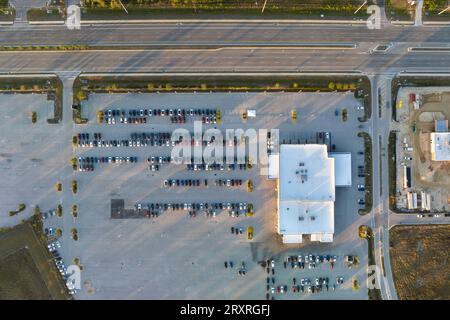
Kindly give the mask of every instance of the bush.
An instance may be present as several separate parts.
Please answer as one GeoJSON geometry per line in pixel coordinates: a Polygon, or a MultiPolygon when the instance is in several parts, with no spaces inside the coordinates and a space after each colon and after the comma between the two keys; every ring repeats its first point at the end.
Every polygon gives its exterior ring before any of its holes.
{"type": "Polygon", "coordinates": [[[72,214],[74,218],[77,218],[78,216],[78,212],[77,205],[73,204],[75,205],[72,205],[72,214]]]}
{"type": "Polygon", "coordinates": [[[247,190],[248,192],[252,192],[254,188],[252,180],[248,180],[247,186],[247,190]]]}
{"type": "Polygon", "coordinates": [[[77,182],[76,180],[72,180],[71,187],[72,185],[72,191],[75,195],[77,192],[77,182]]]}
{"type": "Polygon", "coordinates": [[[56,215],[59,217],[62,217],[63,213],[62,206],[61,204],[58,204],[56,211],[56,215]]]}
{"type": "Polygon", "coordinates": [[[41,213],[40,207],[39,206],[35,206],[34,211],[34,215],[39,216],[41,213]]]}
{"type": "Polygon", "coordinates": [[[76,96],[78,100],[79,101],[86,100],[87,98],[87,97],[86,93],[82,90],[81,90],[77,92],[76,96]]]}
{"type": "Polygon", "coordinates": [[[26,206],[24,203],[21,203],[18,205],[18,209],[14,211],[10,211],[9,214],[9,216],[14,216],[21,212],[25,210],[26,206]]]}
{"type": "Polygon", "coordinates": [[[78,232],[76,228],[72,228],[71,231],[72,238],[73,240],[78,241],[78,232]]]}

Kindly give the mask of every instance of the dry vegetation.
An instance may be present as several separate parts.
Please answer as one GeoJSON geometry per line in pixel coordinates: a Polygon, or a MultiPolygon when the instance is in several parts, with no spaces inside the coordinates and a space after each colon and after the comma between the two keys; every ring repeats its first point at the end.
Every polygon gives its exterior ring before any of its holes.
{"type": "Polygon", "coordinates": [[[34,300],[51,299],[51,296],[35,264],[31,255],[27,249],[22,249],[0,260],[0,300],[11,299],[17,300],[26,299],[34,300]]]}
{"type": "Polygon", "coordinates": [[[450,254],[450,225],[430,226],[398,226],[393,228],[390,235],[391,243],[390,253],[395,285],[399,299],[405,300],[450,299],[450,266],[449,262],[450,254]]]}

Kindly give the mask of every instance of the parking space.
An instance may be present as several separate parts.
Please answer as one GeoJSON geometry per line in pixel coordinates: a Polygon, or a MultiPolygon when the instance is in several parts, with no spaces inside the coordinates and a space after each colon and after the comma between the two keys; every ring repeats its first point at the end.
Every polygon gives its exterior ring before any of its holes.
{"type": "MultiPolygon", "coordinates": [[[[49,125],[44,121],[54,107],[42,96],[2,95],[0,117],[5,120],[1,134],[2,212],[10,212],[21,202],[27,205],[26,211],[15,217],[1,216],[1,226],[13,225],[31,213],[36,203],[46,215],[44,226],[51,235],[51,242],[58,237],[57,260],[59,265],[69,265],[77,258],[83,267],[82,278],[83,287],[75,296],[82,299],[118,298],[264,299],[266,294],[277,299],[366,299],[365,283],[367,244],[358,238],[357,229],[361,222],[357,202],[361,195],[357,187],[364,179],[358,177],[358,165],[363,164],[363,141],[355,135],[365,129],[357,119],[363,112],[352,94],[292,93],[243,93],[173,94],[93,94],[82,108],[89,121],[87,125],[74,125],[67,116],[61,124],[49,125]],[[260,173],[260,165],[210,166],[200,165],[196,167],[169,162],[173,143],[164,140],[174,129],[185,128],[192,132],[195,120],[202,122],[203,131],[208,128],[229,129],[279,129],[281,143],[315,143],[319,132],[329,136],[330,151],[352,153],[352,187],[336,189],[335,226],[335,241],[330,244],[281,245],[276,230],[276,184],[260,173]],[[115,123],[97,123],[98,110],[119,109],[131,118],[136,117],[129,110],[151,109],[169,109],[169,116],[144,116],[146,120],[121,121],[121,114],[115,117],[115,123]],[[328,263],[320,263],[316,268],[294,269],[284,264],[288,256],[311,254],[338,257],[332,270],[328,263]],[[301,279],[328,281],[329,291],[309,293],[292,292],[294,276],[300,283],[301,279]],[[274,261],[276,272],[267,292],[267,270],[259,263],[272,257],[274,261]],[[347,269],[342,259],[348,254],[357,255],[360,261],[358,268],[347,269]],[[170,110],[185,110],[184,119],[171,119],[170,110]],[[112,216],[115,207],[130,214],[129,218],[112,216]],[[256,116],[242,120],[242,112],[255,109],[256,116]],[[195,114],[191,116],[190,109],[210,110],[210,115],[195,114]],[[38,115],[37,124],[31,124],[30,114],[34,110],[38,115]],[[355,292],[351,283],[355,276],[361,287],[355,292]],[[62,218],[53,213],[59,204],[63,210],[62,218]],[[331,288],[341,276],[343,281],[334,292],[331,288]],[[77,181],[77,194],[71,191],[71,181],[77,181]],[[57,182],[62,182],[62,192],[54,189],[57,182]],[[289,293],[280,293],[283,285],[287,285],[289,293]],[[77,217],[71,214],[73,204],[77,209],[77,217]],[[296,122],[291,119],[294,108],[297,116],[296,122]],[[73,229],[77,230],[78,240],[73,239],[73,229]],[[71,161],[74,157],[76,162],[73,170],[71,161]]],[[[69,106],[65,105],[64,114],[70,114],[69,106]]]]}

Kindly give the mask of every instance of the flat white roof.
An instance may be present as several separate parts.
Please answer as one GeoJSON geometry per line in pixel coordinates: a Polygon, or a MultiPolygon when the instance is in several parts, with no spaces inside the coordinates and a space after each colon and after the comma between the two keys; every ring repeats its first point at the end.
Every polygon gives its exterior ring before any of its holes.
{"type": "Polygon", "coordinates": [[[334,233],[334,201],[321,201],[317,202],[305,201],[281,201],[279,209],[279,233],[285,235],[311,234],[324,233],[334,233]]]}
{"type": "Polygon", "coordinates": [[[352,185],[351,162],[351,153],[330,153],[329,156],[335,159],[335,187],[344,187],[352,185]]]}
{"type": "Polygon", "coordinates": [[[282,201],[289,200],[321,201],[335,201],[335,195],[334,159],[327,156],[327,145],[310,144],[304,145],[280,145],[279,186],[280,198],[282,201]]]}
{"type": "Polygon", "coordinates": [[[431,159],[434,161],[450,161],[450,132],[435,132],[431,133],[431,159]]]}
{"type": "Polygon", "coordinates": [[[279,176],[279,154],[270,154],[268,158],[268,178],[271,179],[277,179],[279,176]]]}
{"type": "Polygon", "coordinates": [[[280,145],[279,164],[278,203],[278,232],[283,235],[283,242],[292,243],[298,235],[309,234],[319,234],[316,239],[330,240],[329,236],[324,235],[334,234],[334,211],[335,189],[335,159],[328,156],[326,145],[309,144],[305,145],[280,145]],[[293,236],[285,239],[284,236],[293,236]]]}

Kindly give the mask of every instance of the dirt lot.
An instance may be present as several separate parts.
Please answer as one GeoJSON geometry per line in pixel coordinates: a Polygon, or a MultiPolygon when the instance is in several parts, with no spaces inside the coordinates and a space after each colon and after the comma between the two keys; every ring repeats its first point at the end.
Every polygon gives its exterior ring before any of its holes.
{"type": "Polygon", "coordinates": [[[56,267],[50,264],[50,254],[34,232],[31,224],[26,222],[15,227],[0,232],[0,299],[67,299],[67,295],[62,283],[57,275],[56,267]]]}
{"type": "Polygon", "coordinates": [[[397,105],[397,115],[398,123],[394,123],[393,128],[399,131],[397,133],[396,156],[397,162],[397,207],[401,209],[405,208],[407,204],[406,197],[407,192],[417,192],[419,195],[422,190],[431,195],[431,212],[446,212],[450,211],[450,206],[447,201],[448,196],[450,193],[450,166],[448,162],[441,162],[431,161],[430,142],[430,133],[434,131],[434,120],[450,119],[450,111],[447,106],[450,102],[450,94],[448,87],[409,87],[400,89],[398,95],[398,101],[402,101],[403,107],[399,107],[399,102],[397,105]],[[409,93],[420,93],[423,101],[420,109],[415,110],[412,104],[409,100],[409,93]],[[404,189],[403,185],[404,173],[404,166],[411,167],[412,172],[411,187],[404,189]],[[414,150],[407,150],[407,147],[412,147],[414,150]],[[412,156],[412,160],[407,159],[412,156]]]}
{"type": "Polygon", "coordinates": [[[23,248],[0,260],[0,300],[11,299],[17,300],[22,299],[39,300],[50,299],[51,297],[44,283],[28,249],[23,248]]]}
{"type": "Polygon", "coordinates": [[[391,243],[391,248],[390,252],[395,284],[399,299],[408,300],[441,299],[446,300],[450,299],[450,267],[449,263],[450,253],[448,249],[450,245],[450,225],[444,225],[442,226],[398,226],[393,228],[390,235],[391,243]]]}

